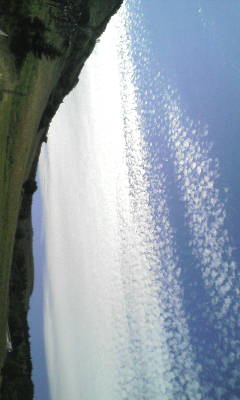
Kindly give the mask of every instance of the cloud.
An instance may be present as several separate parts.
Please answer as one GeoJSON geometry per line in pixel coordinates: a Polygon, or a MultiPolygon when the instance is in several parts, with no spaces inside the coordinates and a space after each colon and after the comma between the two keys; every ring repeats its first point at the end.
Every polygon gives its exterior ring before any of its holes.
{"type": "Polygon", "coordinates": [[[41,178],[45,192],[44,201],[48,271],[45,286],[45,331],[51,394],[53,399],[111,400],[125,397],[138,400],[144,396],[152,400],[163,396],[166,400],[190,398],[202,399],[198,375],[182,302],[182,292],[177,279],[180,273],[175,255],[173,232],[169,218],[165,186],[166,178],[161,167],[157,166],[158,194],[158,225],[156,225],[150,204],[148,173],[148,155],[138,111],[138,101],[132,76],[135,72],[132,62],[126,17],[128,11],[123,6],[123,11],[109,27],[104,39],[96,50],[80,78],[79,86],[67,99],[53,122],[48,143],[48,151],[43,152],[40,162],[41,178]],[[118,51],[123,52],[119,64],[118,51]]]}

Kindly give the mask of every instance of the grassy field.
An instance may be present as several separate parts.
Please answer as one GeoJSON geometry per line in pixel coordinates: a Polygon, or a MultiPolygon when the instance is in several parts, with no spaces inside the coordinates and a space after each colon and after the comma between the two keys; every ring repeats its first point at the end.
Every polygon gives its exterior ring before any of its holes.
{"type": "MultiPolygon", "coordinates": [[[[44,58],[41,60],[33,55],[28,54],[21,68],[16,68],[14,57],[9,48],[10,37],[0,36],[0,317],[0,367],[2,367],[6,352],[6,327],[8,316],[8,290],[15,237],[19,211],[22,200],[22,185],[27,178],[31,170],[33,162],[40,145],[40,136],[38,132],[39,123],[52,90],[56,85],[62,69],[62,59],[58,58],[52,62],[44,58]]],[[[27,10],[26,6],[24,12],[36,13],[50,23],[48,8],[43,6],[38,9],[33,1],[33,9],[27,10]]],[[[11,33],[12,21],[4,21],[1,27],[6,32],[11,33]]],[[[54,41],[61,42],[53,31],[54,41]]],[[[31,254],[31,249],[27,249],[28,253],[31,254]]]]}
{"type": "MultiPolygon", "coordinates": [[[[63,48],[64,39],[56,30],[50,11],[49,3],[45,0],[37,1],[0,0],[0,29],[9,34],[7,38],[0,35],[0,317],[0,368],[2,367],[6,354],[6,329],[8,318],[8,301],[9,283],[15,238],[21,204],[23,199],[23,184],[29,177],[36,165],[42,141],[42,135],[45,135],[52,117],[65,96],[77,82],[79,73],[85,61],[93,49],[97,38],[103,31],[110,17],[120,5],[121,0],[84,0],[80,2],[89,12],[88,22],[83,24],[68,45],[63,48]],[[29,51],[20,67],[16,63],[16,59],[10,49],[12,44],[15,32],[19,24],[18,15],[26,15],[37,16],[48,26],[49,30],[47,34],[49,41],[62,50],[62,55],[52,60],[37,57],[29,51]]],[[[29,261],[29,271],[31,270],[32,253],[30,240],[31,232],[31,221],[25,224],[28,234],[28,242],[24,242],[24,250],[29,261]]],[[[33,274],[29,272],[29,295],[32,287],[33,274]]]]}
{"type": "Polygon", "coordinates": [[[58,72],[58,67],[57,63],[51,63],[47,61],[38,62],[29,56],[19,77],[14,77],[14,74],[10,75],[8,80],[5,78],[4,69],[0,70],[4,78],[2,79],[4,87],[24,94],[24,96],[8,94],[4,94],[4,98],[0,104],[0,148],[1,146],[0,173],[1,177],[0,186],[1,199],[0,206],[0,241],[1,245],[0,262],[0,313],[1,317],[0,324],[0,360],[4,358],[3,350],[5,346],[5,328],[7,317],[8,285],[14,240],[19,210],[21,203],[21,195],[23,182],[27,179],[36,149],[39,145],[39,139],[37,132],[41,116],[47,103],[51,90],[55,83],[58,72]]]}

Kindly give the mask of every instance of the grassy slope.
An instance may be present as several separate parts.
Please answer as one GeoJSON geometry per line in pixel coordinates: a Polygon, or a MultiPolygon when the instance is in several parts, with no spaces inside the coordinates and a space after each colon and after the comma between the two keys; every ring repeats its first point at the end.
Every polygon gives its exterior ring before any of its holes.
{"type": "MultiPolygon", "coordinates": [[[[88,25],[83,28],[81,33],[60,58],[50,61],[44,59],[40,60],[29,53],[20,72],[16,70],[13,57],[9,49],[9,39],[0,36],[0,93],[2,89],[12,90],[24,95],[2,92],[3,96],[0,106],[0,317],[0,368],[3,363],[5,355],[6,326],[8,315],[8,290],[15,235],[20,207],[22,200],[22,185],[29,175],[34,175],[41,146],[41,135],[45,135],[52,117],[56,111],[63,98],[72,88],[76,84],[80,70],[93,48],[97,38],[105,28],[110,17],[120,5],[121,0],[85,0],[90,10],[90,19],[88,25]]],[[[27,221],[25,226],[29,233],[24,245],[31,265],[31,222],[27,221]]],[[[51,24],[47,6],[44,2],[35,13],[51,24]]],[[[61,39],[56,33],[52,32],[52,37],[57,45],[61,44],[61,39]]],[[[8,33],[10,28],[6,25],[0,27],[8,33]]],[[[29,282],[30,288],[33,282],[29,282]]]]}

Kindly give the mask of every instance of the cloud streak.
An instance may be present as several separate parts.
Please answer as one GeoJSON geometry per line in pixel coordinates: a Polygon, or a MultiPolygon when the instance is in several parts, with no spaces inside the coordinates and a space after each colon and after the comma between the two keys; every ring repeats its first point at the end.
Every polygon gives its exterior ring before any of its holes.
{"type": "Polygon", "coordinates": [[[165,181],[164,172],[160,171],[159,201],[158,213],[162,228],[157,232],[149,201],[148,180],[146,176],[148,154],[144,142],[136,92],[133,80],[134,68],[131,55],[128,30],[129,10],[125,7],[112,24],[82,74],[79,85],[63,106],[52,126],[48,146],[48,152],[43,153],[40,161],[41,177],[45,194],[45,214],[48,272],[46,280],[45,315],[45,326],[51,394],[53,399],[139,399],[158,399],[160,394],[166,399],[202,398],[198,377],[199,369],[194,360],[194,354],[190,345],[188,329],[181,299],[182,295],[178,280],[177,262],[174,255],[173,231],[170,225],[164,185],[165,181]],[[110,53],[111,58],[106,69],[106,58],[110,53]]]}

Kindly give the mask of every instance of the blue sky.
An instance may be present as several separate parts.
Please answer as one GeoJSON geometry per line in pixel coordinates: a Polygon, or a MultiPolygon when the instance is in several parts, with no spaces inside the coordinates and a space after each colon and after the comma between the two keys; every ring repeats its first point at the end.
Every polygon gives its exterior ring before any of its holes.
{"type": "Polygon", "coordinates": [[[47,374],[45,349],[44,345],[43,314],[43,293],[44,269],[46,264],[45,253],[44,232],[42,224],[43,215],[42,214],[42,202],[40,189],[34,194],[33,211],[33,220],[34,232],[33,245],[35,261],[34,283],[34,291],[31,300],[31,306],[29,314],[29,321],[31,329],[31,336],[33,367],[33,377],[35,385],[36,398],[43,398],[47,400],[49,399],[48,379],[47,374]]]}
{"type": "Polygon", "coordinates": [[[133,399],[145,398],[153,400],[161,394],[167,399],[220,399],[227,395],[229,400],[237,400],[239,377],[236,366],[239,349],[237,322],[239,307],[239,237],[238,208],[240,193],[238,182],[240,162],[238,155],[240,115],[239,110],[240,89],[239,78],[240,62],[238,45],[240,8],[235,1],[222,1],[220,5],[209,1],[152,1],[136,2],[128,17],[130,23],[123,29],[118,18],[89,60],[80,80],[79,88],[64,102],[51,128],[49,143],[44,149],[40,163],[43,205],[38,193],[35,198],[34,219],[36,243],[35,252],[38,274],[31,316],[33,351],[36,375],[37,398],[47,398],[46,364],[48,369],[52,399],[80,398],[88,400],[121,400],[124,392],[133,399]],[[47,352],[43,346],[44,333],[47,352]]]}

